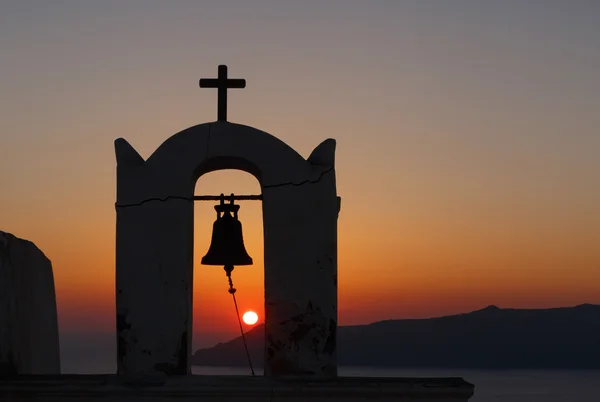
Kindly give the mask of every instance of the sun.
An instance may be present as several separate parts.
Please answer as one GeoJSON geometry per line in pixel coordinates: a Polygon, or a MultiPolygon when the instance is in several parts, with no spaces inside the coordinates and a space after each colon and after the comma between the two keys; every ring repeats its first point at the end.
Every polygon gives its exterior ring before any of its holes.
{"type": "Polygon", "coordinates": [[[248,311],[244,313],[242,319],[245,324],[249,325],[253,325],[257,323],[258,319],[258,314],[253,311],[248,311]]]}

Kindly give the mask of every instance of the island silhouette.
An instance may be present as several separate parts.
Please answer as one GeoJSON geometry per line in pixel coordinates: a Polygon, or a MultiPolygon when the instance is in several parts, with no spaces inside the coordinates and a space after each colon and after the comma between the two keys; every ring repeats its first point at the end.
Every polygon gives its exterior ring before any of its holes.
{"type": "MultiPolygon", "coordinates": [[[[469,313],[425,319],[401,319],[380,321],[365,325],[339,326],[338,331],[338,365],[355,366],[422,368],[521,369],[600,369],[600,305],[583,304],[573,307],[542,309],[504,309],[492,305],[469,313]]],[[[193,365],[212,366],[248,366],[241,336],[230,341],[195,351],[192,360],[193,365]]],[[[261,323],[245,334],[254,366],[262,367],[264,360],[264,327],[261,323]]]]}

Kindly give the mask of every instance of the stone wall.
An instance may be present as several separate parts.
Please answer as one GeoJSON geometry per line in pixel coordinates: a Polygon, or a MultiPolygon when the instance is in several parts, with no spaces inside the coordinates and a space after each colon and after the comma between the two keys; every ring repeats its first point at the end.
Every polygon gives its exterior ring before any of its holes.
{"type": "Polygon", "coordinates": [[[0,231],[0,376],[19,374],[60,374],[59,341],[55,292],[52,266],[50,261],[39,248],[29,241],[18,238],[11,234],[0,231]]]}

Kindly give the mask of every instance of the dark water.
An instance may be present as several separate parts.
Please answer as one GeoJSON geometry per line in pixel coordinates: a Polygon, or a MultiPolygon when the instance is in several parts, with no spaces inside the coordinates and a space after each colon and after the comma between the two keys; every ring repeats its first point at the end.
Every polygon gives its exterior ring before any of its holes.
{"type": "MultiPolygon", "coordinates": [[[[419,369],[396,369],[365,367],[339,367],[339,376],[396,377],[461,377],[475,385],[475,395],[469,402],[600,402],[600,371],[512,370],[481,370],[419,369]]],[[[96,359],[63,359],[62,373],[96,374],[101,373],[115,373],[112,354],[96,359]]],[[[200,375],[250,375],[249,369],[237,367],[215,367],[193,366],[192,373],[200,375]]],[[[258,369],[255,374],[262,375],[262,369],[258,369]]]]}
{"type": "MultiPolygon", "coordinates": [[[[339,367],[339,376],[386,377],[461,377],[475,385],[475,395],[469,402],[596,402],[600,402],[600,371],[568,371],[516,370],[474,370],[424,369],[395,369],[364,367],[339,367]]],[[[193,366],[193,374],[244,375],[250,375],[250,371],[246,368],[232,367],[213,367],[193,366]]],[[[262,370],[258,370],[256,374],[262,374],[262,370]]]]}

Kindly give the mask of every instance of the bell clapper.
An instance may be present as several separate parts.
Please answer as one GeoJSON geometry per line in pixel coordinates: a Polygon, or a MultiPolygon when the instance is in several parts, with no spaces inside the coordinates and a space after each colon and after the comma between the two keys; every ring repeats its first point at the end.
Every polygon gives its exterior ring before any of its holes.
{"type": "Polygon", "coordinates": [[[237,290],[233,287],[233,283],[231,278],[231,274],[234,268],[234,267],[230,265],[226,265],[224,268],[226,275],[228,279],[229,284],[229,288],[228,292],[233,295],[236,291],[237,290]]]}

